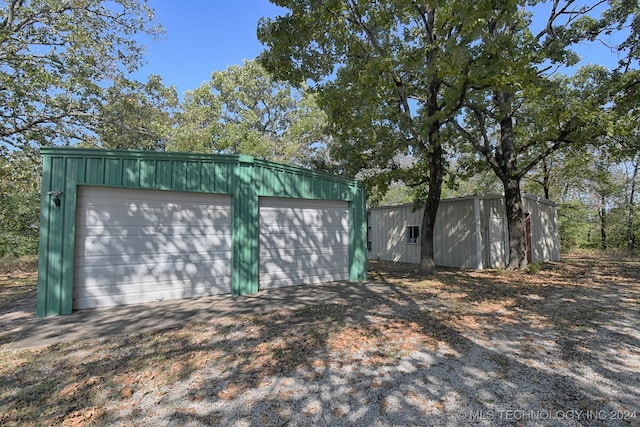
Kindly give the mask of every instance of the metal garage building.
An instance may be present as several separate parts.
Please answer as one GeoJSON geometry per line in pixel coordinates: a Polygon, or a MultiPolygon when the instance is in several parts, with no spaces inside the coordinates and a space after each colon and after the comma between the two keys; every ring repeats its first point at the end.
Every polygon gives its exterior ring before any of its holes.
{"type": "MultiPolygon", "coordinates": [[[[437,215],[434,236],[434,257],[437,265],[452,267],[476,269],[504,267],[508,262],[508,233],[504,197],[500,195],[480,195],[460,198],[442,200],[437,215]]],[[[413,205],[401,205],[369,209],[367,237],[369,249],[369,258],[401,262],[420,263],[420,238],[423,209],[413,211],[413,205]]],[[[555,261],[560,259],[560,247],[558,229],[557,206],[551,201],[523,194],[523,208],[527,233],[527,249],[529,262],[555,261]]]]}
{"type": "Polygon", "coordinates": [[[365,193],[357,181],[243,156],[201,155],[193,154],[69,148],[42,148],[43,170],[37,311],[39,316],[67,314],[77,309],[232,293],[236,295],[256,293],[260,289],[342,280],[366,280],[366,244],[365,193]]]}

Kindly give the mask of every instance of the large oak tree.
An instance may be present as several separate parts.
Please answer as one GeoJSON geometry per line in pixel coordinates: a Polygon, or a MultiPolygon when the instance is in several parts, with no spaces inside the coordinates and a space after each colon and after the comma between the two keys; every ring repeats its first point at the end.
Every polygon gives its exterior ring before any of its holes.
{"type": "Polygon", "coordinates": [[[381,2],[365,0],[326,1],[272,0],[276,4],[289,10],[286,15],[261,21],[258,30],[259,39],[268,47],[258,60],[278,78],[285,79],[295,84],[308,83],[318,94],[320,104],[328,113],[336,139],[333,152],[335,158],[343,161],[344,170],[352,173],[358,171],[372,186],[385,188],[394,181],[404,181],[413,187],[415,205],[425,207],[421,230],[421,252],[420,273],[426,275],[435,274],[433,236],[447,158],[441,132],[444,122],[461,107],[467,88],[468,77],[473,60],[473,44],[493,10],[485,2],[392,0],[381,2]]]}
{"type": "MultiPolygon", "coordinates": [[[[524,176],[553,152],[568,145],[582,144],[607,132],[606,105],[610,100],[599,92],[609,86],[599,78],[602,73],[597,67],[584,70],[569,82],[553,77],[556,70],[576,65],[579,58],[572,49],[577,43],[596,39],[600,34],[618,31],[627,21],[636,22],[637,2],[598,0],[584,3],[572,0],[496,2],[496,13],[488,22],[477,44],[480,53],[470,95],[465,102],[464,115],[452,121],[502,182],[504,190],[509,240],[509,269],[522,268],[527,264],[526,245],[520,184],[524,176]],[[528,10],[528,6],[535,6],[535,18],[528,10]]],[[[620,47],[632,53],[635,30],[620,47]]]]}

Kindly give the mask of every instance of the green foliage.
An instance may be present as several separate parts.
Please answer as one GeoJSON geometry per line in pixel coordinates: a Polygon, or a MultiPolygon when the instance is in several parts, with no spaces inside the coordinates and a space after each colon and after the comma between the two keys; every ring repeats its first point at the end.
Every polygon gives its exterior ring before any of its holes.
{"type": "Polygon", "coordinates": [[[182,109],[178,117],[178,125],[174,131],[172,141],[168,146],[169,150],[251,155],[259,158],[305,166],[310,164],[314,155],[327,142],[325,114],[316,106],[315,99],[311,94],[284,83],[277,82],[255,61],[245,61],[242,66],[230,66],[226,70],[213,73],[211,80],[194,90],[186,93],[182,109]]]}
{"type": "Polygon", "coordinates": [[[391,206],[413,203],[412,189],[402,182],[393,182],[383,194],[376,194],[376,189],[372,189],[369,196],[368,205],[372,207],[383,206],[391,206]]]}
{"type": "Polygon", "coordinates": [[[165,148],[174,126],[174,118],[178,105],[178,96],[174,87],[165,87],[160,76],[151,75],[145,83],[118,78],[105,92],[105,101],[99,107],[99,120],[95,128],[96,137],[91,145],[107,148],[157,150],[161,150],[165,148]]]}
{"type": "Polygon", "coordinates": [[[356,174],[366,182],[377,200],[395,182],[403,182],[411,188],[415,203],[424,203],[429,198],[434,206],[439,199],[446,162],[440,130],[447,118],[460,107],[460,101],[464,96],[472,57],[469,52],[492,11],[483,4],[474,6],[462,1],[416,3],[408,0],[373,2],[361,0],[350,2],[327,1],[322,7],[311,7],[304,1],[289,0],[277,2],[289,12],[273,20],[261,20],[258,30],[259,39],[269,48],[258,59],[276,77],[298,84],[308,82],[317,93],[320,105],[327,112],[334,139],[330,145],[331,157],[341,162],[341,173],[356,174]]]}
{"type": "Polygon", "coordinates": [[[141,65],[144,48],[136,41],[139,34],[158,35],[162,30],[152,24],[154,14],[145,1],[131,0],[77,0],[71,1],[49,0],[9,0],[0,5],[0,122],[0,145],[18,148],[82,141],[92,136],[99,117],[101,105],[105,102],[102,89],[105,84],[135,70],[141,65]]]}
{"type": "MultiPolygon", "coordinates": [[[[333,135],[332,156],[342,162],[344,172],[359,174],[368,184],[373,204],[378,202],[393,183],[402,182],[411,187],[415,203],[437,204],[447,166],[453,164],[460,169],[448,170],[446,190],[453,193],[461,188],[475,189],[484,187],[486,170],[493,170],[506,192],[510,233],[515,251],[510,258],[517,264],[524,264],[524,230],[521,224],[520,182],[526,175],[542,186],[544,194],[551,192],[552,181],[562,176],[549,169],[555,162],[545,160],[563,147],[578,151],[615,128],[611,111],[611,73],[601,67],[583,68],[571,78],[557,75],[556,70],[575,65],[579,59],[572,46],[637,21],[637,2],[611,2],[601,9],[569,0],[555,1],[460,2],[362,1],[328,1],[315,4],[300,0],[277,0],[278,5],[287,9],[286,15],[260,21],[257,37],[268,47],[258,60],[272,73],[297,85],[308,81],[318,93],[320,105],[328,113],[333,135]]],[[[619,47],[633,57],[638,26],[632,27],[631,36],[619,47]]],[[[636,84],[629,80],[619,91],[628,103],[636,84]]],[[[629,69],[617,72],[628,78],[629,69]]]]}
{"type": "Polygon", "coordinates": [[[140,35],[160,36],[162,29],[153,25],[153,13],[145,0],[75,0],[71,1],[49,0],[10,0],[0,4],[0,256],[18,256],[37,253],[40,198],[40,166],[37,150],[42,146],[79,143],[89,145],[135,148],[158,148],[161,131],[151,124],[166,123],[163,107],[157,108],[167,93],[158,78],[152,77],[147,84],[126,81],[125,75],[134,71],[142,64],[144,48],[138,41],[140,35]]]}
{"type": "Polygon", "coordinates": [[[40,178],[41,172],[39,163],[34,162],[32,157],[25,152],[13,151],[0,157],[0,257],[18,257],[37,253],[38,243],[40,202],[40,178]]]}
{"type": "Polygon", "coordinates": [[[335,140],[330,145],[331,157],[341,162],[341,173],[355,174],[366,182],[374,204],[394,182],[403,182],[412,188],[413,201],[426,207],[423,221],[426,225],[421,237],[421,273],[428,275],[434,272],[432,235],[447,162],[441,131],[446,120],[459,109],[466,93],[473,56],[470,52],[487,21],[496,12],[484,2],[474,4],[456,0],[445,2],[416,2],[408,0],[377,2],[358,0],[347,2],[329,0],[316,6],[299,0],[273,1],[287,9],[287,13],[274,19],[260,20],[257,37],[268,47],[257,60],[278,78],[297,84],[308,83],[318,95],[318,102],[327,114],[335,140]]]}
{"type": "MultiPolygon", "coordinates": [[[[617,248],[626,249],[628,241],[627,228],[628,211],[624,205],[620,205],[615,207],[608,211],[607,220],[609,224],[607,231],[607,244],[608,248],[617,248]]],[[[635,225],[633,231],[636,237],[636,241],[640,240],[640,216],[637,211],[634,216],[634,223],[635,225]]]]}
{"type": "Polygon", "coordinates": [[[528,2],[527,6],[536,6],[536,20],[547,24],[534,32],[534,22],[522,3],[516,2],[496,7],[496,14],[488,21],[486,29],[477,41],[471,93],[464,101],[465,107],[460,115],[449,121],[459,132],[467,152],[474,153],[476,159],[485,161],[504,185],[510,245],[510,268],[521,268],[526,262],[524,229],[521,223],[521,181],[528,173],[532,181],[540,184],[545,194],[550,193],[551,178],[550,163],[545,160],[555,152],[566,147],[579,150],[595,139],[600,139],[612,128],[610,72],[600,65],[581,68],[571,77],[556,74],[557,69],[575,65],[579,57],[570,49],[578,43],[596,38],[606,27],[603,16],[595,16],[594,8],[567,0],[552,2],[536,1],[528,2]]]}
{"type": "Polygon", "coordinates": [[[575,249],[584,248],[598,247],[600,243],[596,238],[597,233],[595,212],[584,203],[579,201],[572,201],[563,203],[558,206],[558,216],[560,240],[561,249],[565,252],[569,252],[575,249]]]}
{"type": "Polygon", "coordinates": [[[528,274],[534,275],[538,273],[542,266],[542,264],[538,262],[527,263],[527,270],[528,274]]]}

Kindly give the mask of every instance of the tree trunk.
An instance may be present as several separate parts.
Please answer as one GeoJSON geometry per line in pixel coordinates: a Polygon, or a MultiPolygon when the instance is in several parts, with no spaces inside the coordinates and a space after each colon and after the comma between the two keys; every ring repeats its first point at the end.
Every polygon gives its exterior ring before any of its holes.
{"type": "Polygon", "coordinates": [[[436,269],[434,257],[434,232],[437,213],[440,201],[443,176],[443,151],[442,147],[438,141],[433,141],[429,155],[429,188],[427,198],[424,209],[421,228],[422,232],[420,236],[421,251],[419,271],[419,275],[423,276],[430,277],[436,274],[436,269]]]}
{"type": "Polygon", "coordinates": [[[517,157],[514,147],[514,140],[513,119],[511,109],[511,94],[503,91],[494,92],[494,100],[499,116],[500,135],[495,154],[496,165],[494,169],[501,180],[505,191],[505,204],[507,220],[509,241],[509,258],[508,269],[523,269],[527,266],[526,245],[526,239],[520,185],[520,178],[517,163],[517,157]]]}
{"type": "Polygon", "coordinates": [[[504,182],[505,196],[505,204],[508,228],[509,244],[509,258],[508,269],[524,269],[527,264],[526,234],[522,201],[520,186],[520,180],[516,178],[511,178],[504,182]]]}
{"type": "Polygon", "coordinates": [[[634,169],[631,180],[630,192],[628,205],[627,220],[627,247],[629,251],[633,251],[635,248],[634,216],[635,214],[635,193],[636,183],[639,171],[640,165],[640,158],[637,159],[634,165],[634,169]]]}
{"type": "MultiPolygon", "coordinates": [[[[427,127],[427,150],[426,154],[429,168],[428,191],[422,222],[422,232],[420,238],[421,247],[419,275],[427,277],[432,277],[437,273],[434,256],[434,236],[435,224],[440,201],[444,171],[443,148],[440,139],[440,131],[441,123],[436,117],[439,112],[438,98],[441,82],[434,76],[428,86],[427,99],[424,105],[428,122],[427,127]]],[[[427,64],[431,64],[433,52],[427,55],[427,64]]]]}
{"type": "Polygon", "coordinates": [[[600,223],[601,245],[602,250],[606,250],[607,248],[606,220],[606,200],[604,196],[602,196],[601,201],[601,207],[599,210],[600,223]]]}
{"type": "Polygon", "coordinates": [[[550,172],[545,158],[543,158],[541,162],[542,162],[543,174],[542,184],[544,193],[544,198],[548,200],[550,200],[550,172]]]}

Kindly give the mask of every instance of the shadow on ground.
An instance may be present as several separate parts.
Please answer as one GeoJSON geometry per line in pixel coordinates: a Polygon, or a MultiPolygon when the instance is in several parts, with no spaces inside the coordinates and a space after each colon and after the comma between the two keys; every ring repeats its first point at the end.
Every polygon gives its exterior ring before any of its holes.
{"type": "Polygon", "coordinates": [[[638,425],[640,406],[640,337],[636,327],[640,318],[640,267],[637,263],[575,258],[544,266],[538,274],[491,271],[480,272],[443,270],[435,280],[420,280],[411,274],[411,266],[373,262],[369,284],[354,283],[317,286],[305,294],[294,288],[269,291],[258,299],[226,300],[227,312],[220,315],[201,315],[215,309],[194,299],[193,317],[178,311],[178,306],[164,303],[138,314],[148,323],[155,321],[159,328],[136,334],[120,319],[104,316],[103,330],[122,333],[30,350],[3,350],[0,374],[0,424],[38,423],[116,425],[138,422],[153,425],[463,425],[638,425]],[[305,295],[316,298],[313,304],[300,300],[305,295]],[[234,301],[243,307],[233,310],[234,301]]]}

